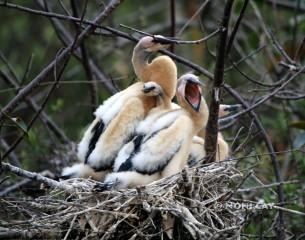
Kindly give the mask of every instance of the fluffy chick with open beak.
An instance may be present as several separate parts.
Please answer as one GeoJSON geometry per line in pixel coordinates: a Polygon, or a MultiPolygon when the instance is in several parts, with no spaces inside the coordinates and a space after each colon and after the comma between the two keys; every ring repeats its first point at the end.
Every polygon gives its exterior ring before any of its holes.
{"type": "Polygon", "coordinates": [[[115,161],[114,172],[107,175],[104,183],[97,185],[97,190],[104,190],[111,187],[122,188],[144,185],[161,178],[169,176],[182,170],[186,164],[193,136],[197,134],[207,120],[207,116],[208,108],[205,101],[201,96],[201,83],[195,75],[188,74],[182,76],[178,82],[178,87],[177,96],[181,108],[164,112],[156,116],[153,120],[147,119],[140,124],[137,137],[123,147],[115,161]],[[148,123],[151,125],[148,129],[144,130],[148,123]]]}
{"type": "MultiPolygon", "coordinates": [[[[170,100],[165,103],[169,107],[171,99],[174,98],[177,79],[177,69],[175,64],[168,56],[162,56],[155,58],[150,64],[148,61],[152,53],[167,47],[167,45],[163,45],[155,41],[154,37],[143,37],[136,46],[133,53],[132,61],[135,72],[140,81],[132,85],[126,89],[112,96],[99,107],[95,113],[96,118],[87,130],[78,146],[78,158],[86,164],[96,171],[103,171],[97,176],[102,176],[98,180],[102,180],[105,174],[112,169],[113,162],[122,146],[133,136],[137,125],[145,118],[149,111],[158,105],[158,97],[160,93],[156,90],[162,89],[162,94],[170,100]]],[[[65,168],[62,175],[76,177],[92,177],[85,174],[80,164],[78,168],[65,168]]]]}

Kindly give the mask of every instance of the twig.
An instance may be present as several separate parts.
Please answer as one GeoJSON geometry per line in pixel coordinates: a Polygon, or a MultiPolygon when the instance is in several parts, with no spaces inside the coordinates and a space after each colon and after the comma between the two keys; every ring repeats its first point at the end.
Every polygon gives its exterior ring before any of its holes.
{"type": "MultiPolygon", "coordinates": [[[[51,22],[55,31],[56,32],[59,39],[65,46],[68,46],[70,42],[72,42],[73,39],[71,35],[67,30],[65,27],[58,19],[54,18],[48,18],[51,22]]],[[[108,77],[103,72],[92,59],[89,59],[89,63],[92,71],[96,77],[101,83],[109,92],[113,94],[117,92],[117,91],[109,81],[108,77]]],[[[42,0],[36,0],[39,5],[42,9],[46,9],[47,12],[51,11],[50,10],[48,6],[48,2],[46,1],[42,2],[42,0]]],[[[77,48],[77,50],[73,52],[73,54],[79,61],[83,62],[81,53],[77,48]]]]}
{"type": "Polygon", "coordinates": [[[72,15],[70,12],[67,8],[62,1],[63,0],[58,0],[62,8],[67,15],[70,16],[72,15]]]}
{"type": "MultiPolygon", "coordinates": [[[[12,112],[19,103],[21,101],[33,91],[39,84],[43,80],[51,74],[55,66],[60,66],[68,56],[74,47],[74,43],[70,43],[70,45],[58,56],[57,61],[54,60],[34,78],[25,88],[20,91],[18,95],[11,100],[2,110],[0,113],[0,122],[4,117],[4,113],[8,114],[12,112]]],[[[93,22],[97,25],[107,18],[112,12],[123,0],[112,0],[105,10],[98,15],[93,22]]],[[[77,38],[75,43],[75,47],[78,47],[88,36],[92,32],[93,32],[96,27],[91,25],[89,25],[86,29],[82,31],[78,38],[77,38]]],[[[2,2],[0,5],[4,5],[2,2]]]]}
{"type": "Polygon", "coordinates": [[[301,53],[303,52],[303,49],[305,45],[305,36],[302,41],[296,51],[294,59],[295,61],[300,60],[301,53]]]}
{"type": "MultiPolygon", "coordinates": [[[[88,52],[86,48],[85,41],[84,42],[80,44],[81,59],[82,59],[83,66],[87,76],[89,83],[90,81],[89,88],[90,86],[91,99],[91,103],[92,113],[94,112],[98,104],[97,93],[97,87],[94,81],[92,80],[94,80],[91,67],[90,68],[88,52]]],[[[73,13],[73,17],[79,18],[78,9],[75,0],[71,0],[71,5],[73,13]]],[[[78,34],[81,32],[81,23],[79,24],[75,22],[74,22],[75,27],[78,34]]],[[[81,17],[82,21],[84,18],[87,6],[88,0],[86,0],[83,12],[81,17]]]]}
{"type": "MultiPolygon", "coordinates": [[[[175,4],[175,0],[170,0],[170,12],[171,26],[171,30],[170,35],[173,39],[175,37],[176,31],[176,13],[175,4]]],[[[174,44],[171,44],[170,49],[171,52],[174,53],[174,44]]]]}
{"type": "MultiPolygon", "coordinates": [[[[52,121],[45,111],[41,111],[40,117],[42,122],[53,132],[58,139],[64,143],[68,143],[71,141],[70,140],[54,121],[52,121]]],[[[10,77],[1,70],[0,71],[0,75],[6,83],[14,88],[16,93],[17,93],[19,88],[21,88],[20,84],[12,78],[10,77]]],[[[25,100],[26,104],[36,113],[38,112],[39,108],[39,107],[35,101],[30,97],[26,97],[25,100]]]]}
{"type": "Polygon", "coordinates": [[[0,57],[2,61],[7,67],[9,71],[9,72],[16,81],[18,81],[18,77],[13,69],[13,68],[8,61],[4,55],[2,51],[0,51],[0,57]]]}
{"type": "Polygon", "coordinates": [[[278,183],[264,184],[266,185],[253,187],[248,188],[238,189],[237,192],[248,192],[256,190],[260,190],[263,189],[277,186],[281,185],[290,184],[300,184],[300,181],[298,180],[293,180],[289,181],[286,181],[278,183]]]}
{"type": "MultiPolygon", "coordinates": [[[[298,18],[297,20],[298,15],[298,11],[300,8],[301,4],[301,0],[297,0],[295,5],[294,14],[294,21],[292,33],[293,36],[292,41],[292,45],[294,49],[296,48],[296,44],[298,32],[298,18]]],[[[297,60],[295,59],[296,55],[294,55],[294,61],[297,60]]]]}
{"type": "Polygon", "coordinates": [[[120,24],[120,26],[136,32],[140,33],[144,35],[153,37],[156,42],[160,42],[164,44],[200,44],[208,40],[216,35],[220,32],[221,32],[220,28],[217,29],[210,34],[203,38],[196,40],[180,40],[180,39],[164,37],[165,36],[160,37],[157,35],[150,34],[132,27],[127,26],[123,24],[120,24]]]}
{"type": "MultiPolygon", "coordinates": [[[[55,79],[53,84],[46,96],[41,106],[35,114],[31,121],[29,123],[26,130],[28,131],[24,132],[23,133],[11,146],[10,149],[6,151],[2,157],[2,159],[4,159],[13,151],[26,135],[33,125],[46,105],[51,95],[54,91],[67,65],[71,55],[68,55],[68,56],[65,60],[58,74],[58,76],[56,71],[57,69],[57,64],[55,64],[54,71],[54,77],[55,79]]],[[[73,47],[72,50],[73,52],[73,47]]]]}
{"type": "Polygon", "coordinates": [[[0,180],[0,186],[2,184],[9,179],[10,179],[10,176],[8,176],[4,177],[4,178],[0,180]]]}
{"type": "Polygon", "coordinates": [[[287,96],[287,95],[284,91],[284,93],[281,92],[276,95],[274,97],[278,99],[287,100],[296,100],[303,99],[305,98],[305,94],[297,94],[293,93],[292,95],[287,96]]]}
{"type": "MultiPolygon", "coordinates": [[[[248,54],[248,55],[245,56],[239,60],[235,62],[234,62],[236,66],[237,66],[244,62],[250,58],[257,54],[263,49],[267,47],[267,45],[263,45],[261,46],[248,54]]],[[[230,66],[226,68],[225,67],[225,72],[232,70],[234,67],[235,66],[230,66]]]]}
{"type": "MultiPolygon", "coordinates": [[[[41,11],[31,9],[20,6],[13,4],[4,5],[0,3],[0,6],[10,7],[11,8],[22,11],[37,15],[40,15],[46,17],[56,18],[60,19],[65,20],[80,22],[80,19],[78,19],[59,14],[52,13],[41,11]]],[[[182,57],[165,50],[160,50],[161,53],[169,56],[178,62],[190,67],[191,68],[199,72],[205,76],[210,79],[213,79],[213,74],[204,68],[182,57]]],[[[134,42],[138,42],[136,38],[128,34],[115,29],[108,26],[100,26],[91,21],[88,21],[84,20],[84,24],[85,23],[95,28],[100,28],[109,32],[119,37],[121,37],[129,40],[134,42]]],[[[94,72],[95,71],[99,71],[96,66],[95,70],[93,67],[94,72]]],[[[114,92],[116,92],[113,86],[109,86],[114,89],[114,92]]],[[[2,118],[1,114],[0,116],[0,120],[2,118]]],[[[103,82],[107,83],[107,80],[103,82]]]]}
{"type": "Polygon", "coordinates": [[[28,76],[31,70],[33,58],[33,54],[32,53],[27,63],[27,65],[25,69],[25,71],[22,78],[21,79],[20,84],[18,85],[23,85],[26,81],[28,78],[28,76]]]}
{"type": "MultiPolygon", "coordinates": [[[[267,133],[262,124],[257,116],[254,111],[250,110],[249,114],[254,120],[255,125],[260,129],[264,139],[264,141],[269,152],[270,152],[270,156],[272,164],[274,169],[275,177],[277,182],[283,182],[281,173],[279,163],[270,139],[267,133]]],[[[276,229],[277,235],[280,239],[285,239],[284,220],[283,212],[279,209],[278,222],[278,229],[276,229]]],[[[229,85],[225,84],[224,87],[226,90],[234,98],[246,108],[249,109],[249,105],[236,91],[232,89],[229,85]]],[[[277,188],[278,199],[281,206],[284,202],[284,195],[283,186],[279,185],[277,188]]]]}
{"type": "Polygon", "coordinates": [[[210,79],[213,79],[214,77],[214,75],[204,68],[178,55],[176,55],[166,50],[160,50],[159,52],[163,54],[167,55],[174,59],[178,62],[183,64],[197,71],[203,75],[210,79]]]}
{"type": "Polygon", "coordinates": [[[8,187],[1,191],[0,192],[0,197],[3,197],[8,195],[8,193],[12,192],[18,189],[20,189],[20,187],[22,187],[32,181],[30,180],[32,179],[22,179],[22,180],[18,182],[13,185],[8,187]]]}
{"type": "Polygon", "coordinates": [[[275,37],[272,31],[267,29],[267,27],[257,6],[255,2],[254,1],[250,1],[250,5],[251,4],[255,14],[259,21],[262,27],[262,28],[266,35],[268,39],[272,42],[275,49],[291,64],[295,64],[294,60],[291,59],[282,47],[275,38],[275,37]]]}
{"type": "Polygon", "coordinates": [[[224,82],[223,76],[226,57],[227,36],[228,32],[228,27],[230,19],[231,11],[233,4],[234,0],[227,0],[226,3],[220,28],[223,29],[219,37],[217,47],[217,52],[216,63],[215,67],[213,84],[209,107],[209,115],[208,122],[206,127],[205,146],[206,156],[207,162],[214,162],[216,157],[217,140],[218,130],[218,116],[220,100],[221,93],[221,89],[224,82]]]}
{"type": "Polygon", "coordinates": [[[231,34],[230,35],[227,46],[226,51],[226,55],[229,55],[234,40],[239,27],[243,17],[244,17],[244,14],[248,4],[249,0],[244,0],[244,3],[240,13],[236,22],[233,29],[231,34]]]}
{"type": "Polygon", "coordinates": [[[72,230],[76,219],[77,219],[78,215],[75,215],[72,220],[70,224],[70,226],[63,240],[67,240],[69,236],[69,234],[70,234],[72,230]]]}
{"type": "MultiPolygon", "coordinates": [[[[26,185],[32,181],[31,179],[22,179],[21,181],[17,182],[14,184],[10,186],[9,186],[0,192],[0,197],[2,197],[6,196],[10,193],[18,189],[19,189],[25,185],[26,185]]],[[[47,170],[38,173],[45,177],[50,177],[48,178],[54,179],[55,177],[55,175],[49,171],[47,170]]]]}
{"type": "Polygon", "coordinates": [[[12,164],[2,162],[2,169],[5,171],[13,173],[19,176],[27,178],[44,183],[49,186],[55,188],[61,189],[71,193],[73,189],[74,188],[70,185],[60,182],[59,182],[43,176],[40,174],[28,171],[11,165],[12,164]]]}
{"type": "MultiPolygon", "coordinates": [[[[291,10],[295,10],[295,6],[294,2],[287,1],[283,1],[284,0],[280,1],[276,1],[276,3],[279,7],[291,10]]],[[[296,10],[299,12],[305,12],[305,6],[303,5],[302,5],[296,10]]],[[[274,0],[267,0],[267,2],[269,5],[274,3],[274,0]]]]}
{"type": "Polygon", "coordinates": [[[254,109],[271,98],[275,95],[281,90],[289,83],[297,77],[304,71],[305,71],[305,64],[303,67],[298,70],[300,71],[298,71],[284,82],[277,88],[267,95],[260,100],[258,101],[254,104],[250,106],[246,109],[238,113],[231,116],[230,118],[237,118],[254,109]]]}
{"type": "MultiPolygon", "coordinates": [[[[20,161],[17,155],[12,151],[9,155],[8,157],[10,158],[10,163],[11,163],[16,166],[19,167],[21,166],[20,161]]],[[[5,151],[8,151],[10,147],[9,146],[5,140],[4,139],[0,139],[0,143],[2,147],[5,151]]],[[[1,155],[0,157],[1,159],[1,155]]]]}
{"type": "MultiPolygon", "coordinates": [[[[293,71],[296,72],[300,70],[300,67],[299,67],[294,64],[290,64],[283,61],[280,61],[279,64],[280,65],[284,67],[289,69],[289,71],[293,71]]],[[[305,73],[305,71],[301,72],[304,73],[305,73]]]]}
{"type": "Polygon", "coordinates": [[[49,239],[53,239],[60,236],[53,230],[55,229],[39,229],[33,228],[35,229],[29,229],[23,230],[7,228],[8,229],[3,228],[5,229],[1,229],[0,234],[0,239],[39,239],[44,238],[44,239],[48,238],[49,239]]]}
{"type": "Polygon", "coordinates": [[[197,10],[191,17],[184,25],[179,31],[177,34],[177,36],[180,36],[186,28],[198,15],[206,6],[211,0],[207,0],[202,3],[202,4],[197,10]]]}
{"type": "Polygon", "coordinates": [[[285,208],[278,206],[271,206],[271,208],[286,212],[295,214],[303,216],[305,216],[305,213],[298,211],[286,208],[285,208]]]}
{"type": "Polygon", "coordinates": [[[280,85],[284,82],[285,82],[285,78],[284,78],[281,80],[273,84],[269,84],[260,82],[254,79],[253,78],[246,74],[241,70],[239,68],[235,63],[231,61],[232,64],[234,68],[235,69],[243,76],[250,81],[258,85],[266,87],[270,87],[270,88],[279,86],[280,85]]]}
{"type": "Polygon", "coordinates": [[[270,36],[271,40],[275,47],[278,51],[284,58],[288,63],[289,61],[289,64],[294,65],[296,64],[294,60],[290,58],[290,57],[283,48],[280,44],[275,37],[274,32],[271,30],[269,30],[269,35],[266,36],[270,36]]]}

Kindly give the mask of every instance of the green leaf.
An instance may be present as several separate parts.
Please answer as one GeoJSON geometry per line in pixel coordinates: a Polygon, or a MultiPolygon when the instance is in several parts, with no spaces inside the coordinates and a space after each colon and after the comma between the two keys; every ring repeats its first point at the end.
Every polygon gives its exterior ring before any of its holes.
{"type": "Polygon", "coordinates": [[[296,121],[298,122],[294,122],[290,124],[289,125],[289,126],[294,128],[303,129],[305,130],[305,121],[296,121]]]}

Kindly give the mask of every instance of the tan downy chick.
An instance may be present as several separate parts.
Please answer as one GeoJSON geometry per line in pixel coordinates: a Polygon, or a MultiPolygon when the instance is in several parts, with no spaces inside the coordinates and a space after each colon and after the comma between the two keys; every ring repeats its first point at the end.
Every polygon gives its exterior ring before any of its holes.
{"type": "MultiPolygon", "coordinates": [[[[208,110],[207,105],[201,95],[200,80],[192,74],[182,75],[178,82],[178,90],[177,94],[179,103],[181,108],[165,112],[157,117],[153,122],[149,130],[143,135],[139,134],[137,139],[134,139],[132,143],[125,145],[116,160],[115,168],[116,172],[111,173],[106,176],[105,182],[96,187],[99,190],[104,190],[113,187],[119,188],[134,187],[140,185],[144,185],[161,178],[169,176],[179,172],[186,166],[187,158],[190,150],[190,146],[192,139],[199,131],[203,127],[203,123],[207,121],[206,113],[208,110]],[[128,151],[131,145],[132,151],[128,151]]],[[[145,119],[141,124],[145,125],[145,119]]]]}
{"type": "MultiPolygon", "coordinates": [[[[198,135],[193,138],[193,142],[191,147],[191,151],[189,156],[188,163],[189,166],[193,166],[200,161],[203,160],[206,155],[204,148],[205,128],[203,128],[198,134],[198,135]]],[[[220,132],[218,133],[217,146],[216,161],[222,161],[228,158],[230,153],[230,149],[228,144],[224,139],[221,133],[220,132]]],[[[222,118],[235,111],[239,110],[240,106],[241,105],[227,105],[221,104],[219,107],[219,118],[222,118]]]]}
{"type": "MultiPolygon", "coordinates": [[[[153,37],[144,37],[139,41],[134,50],[132,60],[133,66],[137,76],[141,82],[136,83],[124,90],[112,96],[99,107],[95,113],[96,118],[86,131],[78,147],[78,158],[83,162],[99,172],[97,180],[102,180],[104,176],[112,168],[113,162],[118,152],[133,134],[140,121],[144,119],[150,110],[158,105],[157,97],[144,91],[144,83],[155,82],[164,90],[162,93],[172,99],[175,93],[175,89],[177,78],[177,71],[175,63],[169,57],[161,56],[156,58],[150,63],[148,63],[149,56],[153,53],[167,46],[155,42],[153,37]]],[[[94,177],[91,175],[87,176],[87,171],[83,171],[84,163],[77,166],[79,167],[64,168],[62,175],[66,177],[94,177]]],[[[87,169],[87,165],[84,169],[87,169]]]]}

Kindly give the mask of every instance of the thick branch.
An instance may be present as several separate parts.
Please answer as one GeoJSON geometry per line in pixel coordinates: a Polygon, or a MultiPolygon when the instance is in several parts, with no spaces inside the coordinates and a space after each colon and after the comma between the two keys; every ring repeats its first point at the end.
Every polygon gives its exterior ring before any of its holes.
{"type": "Polygon", "coordinates": [[[232,7],[234,0],[228,0],[226,3],[222,21],[220,27],[222,30],[219,37],[217,47],[217,51],[216,64],[214,74],[213,86],[211,96],[209,108],[209,117],[206,129],[205,148],[207,158],[207,162],[215,162],[218,131],[218,116],[220,100],[221,93],[221,89],[224,82],[223,75],[224,75],[224,71],[226,56],[226,50],[227,42],[228,28],[231,12],[232,7]]]}

